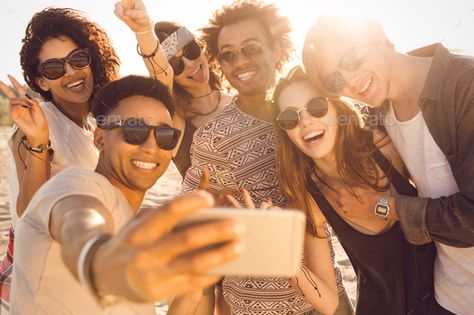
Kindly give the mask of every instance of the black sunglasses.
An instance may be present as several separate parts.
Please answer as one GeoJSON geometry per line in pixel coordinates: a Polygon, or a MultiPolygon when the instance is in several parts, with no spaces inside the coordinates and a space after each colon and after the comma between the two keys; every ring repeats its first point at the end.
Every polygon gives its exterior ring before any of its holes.
{"type": "Polygon", "coordinates": [[[261,55],[264,49],[261,43],[256,43],[252,43],[245,46],[239,49],[227,51],[222,52],[218,54],[217,59],[220,63],[225,65],[230,66],[234,65],[238,59],[239,52],[245,57],[248,58],[253,58],[261,55]]]}
{"type": "Polygon", "coordinates": [[[141,120],[134,118],[130,118],[124,120],[110,123],[99,126],[100,128],[108,130],[121,127],[124,140],[128,143],[134,145],[138,145],[144,143],[148,138],[151,131],[154,131],[156,143],[158,147],[164,150],[173,150],[176,146],[182,131],[167,125],[151,126],[146,124],[141,120]]]}
{"type": "Polygon", "coordinates": [[[87,50],[81,49],[75,49],[68,54],[65,58],[55,58],[49,59],[45,61],[38,66],[38,72],[44,77],[51,80],[55,80],[61,78],[65,73],[65,64],[66,62],[72,67],[77,70],[83,69],[90,65],[91,61],[91,57],[87,50]]]}
{"type": "Polygon", "coordinates": [[[301,111],[305,110],[312,116],[318,118],[325,116],[327,114],[329,107],[329,99],[324,97],[315,97],[308,101],[305,107],[299,109],[289,108],[282,111],[277,116],[276,120],[280,128],[286,130],[290,130],[296,127],[301,119],[300,115],[301,111]]]}
{"type": "Polygon", "coordinates": [[[183,54],[179,57],[173,57],[168,61],[172,68],[174,72],[174,76],[178,76],[179,75],[183,72],[185,67],[184,63],[182,59],[184,57],[189,60],[196,60],[201,54],[201,48],[194,40],[184,46],[183,50],[183,54]]]}

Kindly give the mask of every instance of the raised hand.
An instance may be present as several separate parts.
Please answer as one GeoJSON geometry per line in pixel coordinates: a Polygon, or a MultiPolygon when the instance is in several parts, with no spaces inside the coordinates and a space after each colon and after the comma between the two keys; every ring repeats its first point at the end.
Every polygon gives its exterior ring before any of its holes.
{"type": "Polygon", "coordinates": [[[210,176],[208,168],[204,165],[201,169],[202,173],[201,179],[197,189],[204,190],[210,193],[214,196],[216,203],[217,206],[231,206],[232,204],[233,203],[229,203],[229,199],[226,197],[234,192],[231,188],[224,187],[219,190],[214,189],[210,188],[209,181],[210,176]]]}
{"type": "Polygon", "coordinates": [[[35,100],[28,98],[25,90],[17,80],[13,76],[7,75],[17,93],[20,96],[17,97],[14,91],[9,88],[4,82],[0,81],[0,90],[9,98],[10,108],[10,118],[18,127],[23,134],[27,137],[28,143],[31,146],[37,146],[41,144],[47,144],[49,140],[49,135],[48,122],[40,106],[35,100]]]}
{"type": "Polygon", "coordinates": [[[144,32],[152,29],[153,25],[144,4],[141,0],[123,0],[116,3],[114,13],[118,18],[128,25],[130,29],[134,32],[144,32]]]}

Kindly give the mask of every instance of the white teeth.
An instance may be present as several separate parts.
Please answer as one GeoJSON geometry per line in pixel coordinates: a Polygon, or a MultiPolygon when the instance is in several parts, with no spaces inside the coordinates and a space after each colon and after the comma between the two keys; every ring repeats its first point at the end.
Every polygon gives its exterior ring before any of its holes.
{"type": "Polygon", "coordinates": [[[359,91],[359,94],[362,94],[366,92],[372,83],[373,81],[373,77],[371,77],[366,83],[361,91],[359,91]]]}
{"type": "Polygon", "coordinates": [[[238,79],[244,81],[249,79],[253,77],[256,73],[256,71],[248,71],[250,72],[241,73],[237,75],[238,79]]]}
{"type": "Polygon", "coordinates": [[[322,135],[325,132],[323,131],[315,131],[311,132],[307,134],[302,138],[306,141],[312,138],[322,135]]]}
{"type": "Polygon", "coordinates": [[[84,82],[84,80],[80,80],[73,82],[67,85],[67,88],[73,88],[78,86],[84,82]]]}
{"type": "Polygon", "coordinates": [[[135,160],[132,160],[132,164],[139,168],[146,169],[148,170],[157,167],[158,164],[156,163],[147,162],[135,160]]]}

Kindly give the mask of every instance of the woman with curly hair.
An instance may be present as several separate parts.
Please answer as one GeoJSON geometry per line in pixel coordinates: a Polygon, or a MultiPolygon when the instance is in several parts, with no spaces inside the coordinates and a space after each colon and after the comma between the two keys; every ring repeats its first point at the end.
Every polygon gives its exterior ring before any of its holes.
{"type": "Polygon", "coordinates": [[[93,134],[94,124],[89,115],[89,106],[94,93],[108,82],[118,77],[119,59],[111,45],[108,36],[97,24],[88,20],[78,11],[62,8],[48,8],[35,14],[27,26],[20,54],[23,73],[26,83],[44,98],[44,102],[39,104],[28,95],[22,87],[13,77],[8,76],[20,97],[0,81],[0,88],[10,99],[10,115],[15,127],[9,142],[12,160],[9,177],[11,196],[11,210],[12,224],[7,255],[2,263],[1,286],[2,307],[8,309],[10,279],[12,266],[14,229],[15,223],[23,213],[35,192],[50,178],[65,168],[76,166],[92,169],[96,168],[98,153],[93,143],[93,134]]]}
{"type": "Polygon", "coordinates": [[[151,76],[159,80],[165,84],[172,90],[177,102],[177,113],[174,117],[175,126],[182,131],[182,135],[173,158],[174,162],[183,178],[191,164],[190,152],[194,133],[201,126],[218,115],[231,100],[230,96],[225,94],[221,89],[220,79],[211,68],[203,51],[202,44],[186,27],[174,22],[163,21],[153,24],[141,0],[128,0],[115,3],[115,13],[118,18],[125,22],[135,34],[138,42],[138,53],[142,56],[151,76]]]}

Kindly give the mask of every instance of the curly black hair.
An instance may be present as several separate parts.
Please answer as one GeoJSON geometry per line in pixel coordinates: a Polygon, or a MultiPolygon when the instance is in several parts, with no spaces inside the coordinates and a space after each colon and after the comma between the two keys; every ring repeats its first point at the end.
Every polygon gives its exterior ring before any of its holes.
{"type": "Polygon", "coordinates": [[[40,75],[38,71],[39,61],[39,53],[43,45],[47,40],[64,36],[68,36],[79,48],[88,49],[92,60],[90,65],[94,79],[94,85],[91,97],[104,85],[108,82],[119,77],[119,67],[120,61],[115,51],[111,45],[110,40],[106,33],[95,23],[89,20],[79,11],[68,8],[46,8],[33,16],[26,28],[25,36],[22,40],[23,44],[20,53],[21,64],[25,81],[33,90],[37,92],[47,101],[52,101],[52,94],[48,91],[43,91],[35,81],[40,75]]]}
{"type": "MultiPolygon", "coordinates": [[[[160,42],[162,42],[175,31],[182,26],[176,22],[166,21],[161,21],[156,23],[154,27],[154,31],[160,42]]],[[[191,94],[178,84],[176,82],[173,86],[173,93],[176,99],[179,109],[184,115],[186,111],[185,105],[188,105],[191,101],[193,97],[191,94]]],[[[221,80],[217,75],[215,70],[210,67],[209,80],[209,84],[212,90],[221,90],[221,80]]],[[[202,46],[204,46],[202,42],[199,38],[195,38],[196,42],[202,46]]],[[[209,58],[206,56],[207,60],[209,58]]]]}
{"type": "Polygon", "coordinates": [[[280,51],[280,59],[276,65],[278,71],[282,70],[284,64],[290,60],[292,49],[292,44],[290,39],[291,27],[288,17],[279,15],[279,8],[273,4],[266,4],[260,0],[235,0],[232,4],[224,6],[220,9],[214,12],[213,17],[209,20],[208,25],[201,29],[203,42],[205,43],[206,53],[210,58],[211,62],[215,65],[217,56],[219,52],[217,44],[218,37],[222,29],[227,25],[235,24],[245,20],[256,20],[263,24],[268,32],[269,42],[280,51]]]}

